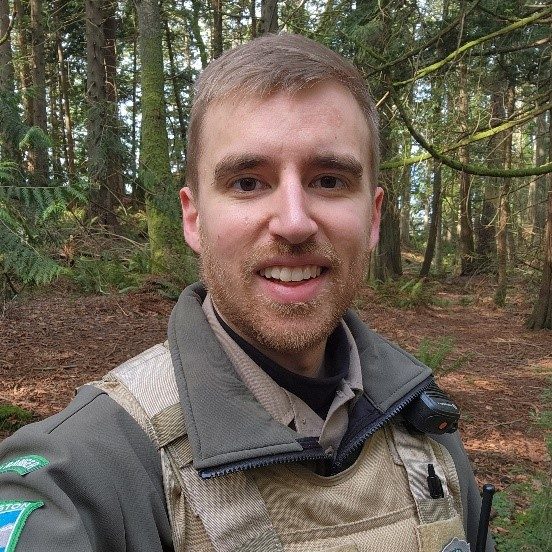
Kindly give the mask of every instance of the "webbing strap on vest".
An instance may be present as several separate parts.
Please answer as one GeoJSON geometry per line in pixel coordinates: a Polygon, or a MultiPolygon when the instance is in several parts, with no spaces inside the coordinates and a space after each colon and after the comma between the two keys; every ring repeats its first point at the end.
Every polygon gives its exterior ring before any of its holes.
{"type": "Polygon", "coordinates": [[[217,552],[283,552],[284,548],[270,520],[266,506],[254,481],[243,472],[239,472],[202,481],[195,469],[190,464],[179,471],[184,483],[187,497],[193,510],[200,518],[217,552]]]}
{"type": "MultiPolygon", "coordinates": [[[[284,548],[269,518],[265,503],[253,479],[240,472],[203,481],[192,464],[192,454],[186,434],[185,421],[180,403],[169,350],[164,345],[157,345],[109,372],[102,381],[93,384],[105,391],[134,417],[157,447],[171,460],[163,463],[165,483],[175,479],[179,482],[193,512],[200,518],[216,552],[283,552],[284,548]]],[[[172,518],[171,523],[175,550],[183,550],[184,535],[172,518]]]]}

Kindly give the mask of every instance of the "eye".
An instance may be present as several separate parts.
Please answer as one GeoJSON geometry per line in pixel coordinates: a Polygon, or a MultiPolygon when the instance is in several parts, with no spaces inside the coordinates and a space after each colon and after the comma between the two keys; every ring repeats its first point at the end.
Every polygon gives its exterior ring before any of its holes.
{"type": "Polygon", "coordinates": [[[240,178],[232,182],[232,188],[239,192],[251,192],[260,189],[262,185],[261,181],[255,178],[249,177],[240,178]]]}
{"type": "Polygon", "coordinates": [[[312,185],[316,188],[329,189],[341,189],[346,186],[344,182],[339,178],[334,176],[325,175],[327,176],[322,176],[318,178],[314,181],[312,185]]]}

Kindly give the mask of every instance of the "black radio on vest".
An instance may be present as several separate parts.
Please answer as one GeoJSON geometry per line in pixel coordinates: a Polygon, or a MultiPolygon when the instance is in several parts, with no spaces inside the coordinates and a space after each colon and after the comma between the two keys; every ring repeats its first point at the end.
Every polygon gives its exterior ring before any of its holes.
{"type": "Polygon", "coordinates": [[[402,414],[405,421],[415,430],[424,433],[435,434],[452,433],[457,430],[460,416],[460,411],[457,405],[434,383],[433,383],[425,390],[403,410],[402,414]]]}

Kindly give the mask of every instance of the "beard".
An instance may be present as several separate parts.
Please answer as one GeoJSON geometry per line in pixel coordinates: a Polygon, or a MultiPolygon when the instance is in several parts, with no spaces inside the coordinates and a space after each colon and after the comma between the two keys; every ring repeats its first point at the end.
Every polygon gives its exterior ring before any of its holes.
{"type": "Polygon", "coordinates": [[[350,307],[363,281],[367,264],[368,251],[353,256],[350,265],[346,267],[332,245],[328,243],[307,242],[297,245],[276,241],[268,245],[255,248],[241,264],[226,263],[209,245],[209,240],[201,233],[202,253],[200,263],[201,277],[219,313],[234,330],[248,341],[279,353],[307,351],[324,342],[337,326],[346,310],[350,307]],[[263,260],[280,255],[302,256],[306,254],[322,255],[329,263],[329,280],[323,291],[314,299],[308,302],[286,303],[276,302],[254,291],[254,279],[260,277],[255,270],[263,260]]]}

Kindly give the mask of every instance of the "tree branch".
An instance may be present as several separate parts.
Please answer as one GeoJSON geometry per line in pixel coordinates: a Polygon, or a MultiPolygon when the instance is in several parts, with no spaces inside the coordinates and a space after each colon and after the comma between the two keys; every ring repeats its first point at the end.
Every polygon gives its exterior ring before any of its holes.
{"type": "MultiPolygon", "coordinates": [[[[540,166],[519,168],[515,169],[505,169],[491,168],[479,165],[465,164],[458,161],[445,155],[428,142],[423,135],[416,130],[413,125],[397,95],[391,83],[389,83],[391,95],[405,125],[416,142],[422,147],[434,158],[453,169],[475,175],[506,178],[546,174],[552,171],[552,162],[540,166]]],[[[497,126],[491,131],[496,131],[497,126]]]]}
{"type": "Polygon", "coordinates": [[[530,24],[551,14],[552,14],[552,8],[547,8],[528,17],[519,20],[494,32],[466,43],[444,58],[415,72],[413,76],[406,80],[393,83],[394,86],[403,86],[426,76],[436,71],[466,51],[476,46],[499,36],[506,34],[530,24]]]}
{"type": "MultiPolygon", "coordinates": [[[[447,146],[440,152],[443,154],[478,141],[488,138],[496,134],[529,121],[538,115],[552,108],[552,104],[548,103],[517,118],[509,120],[499,125],[474,133],[467,137],[460,140],[453,144],[447,146]]],[[[390,160],[380,165],[380,170],[387,170],[410,165],[426,160],[434,156],[429,153],[425,153],[403,159],[390,160]]]]}

